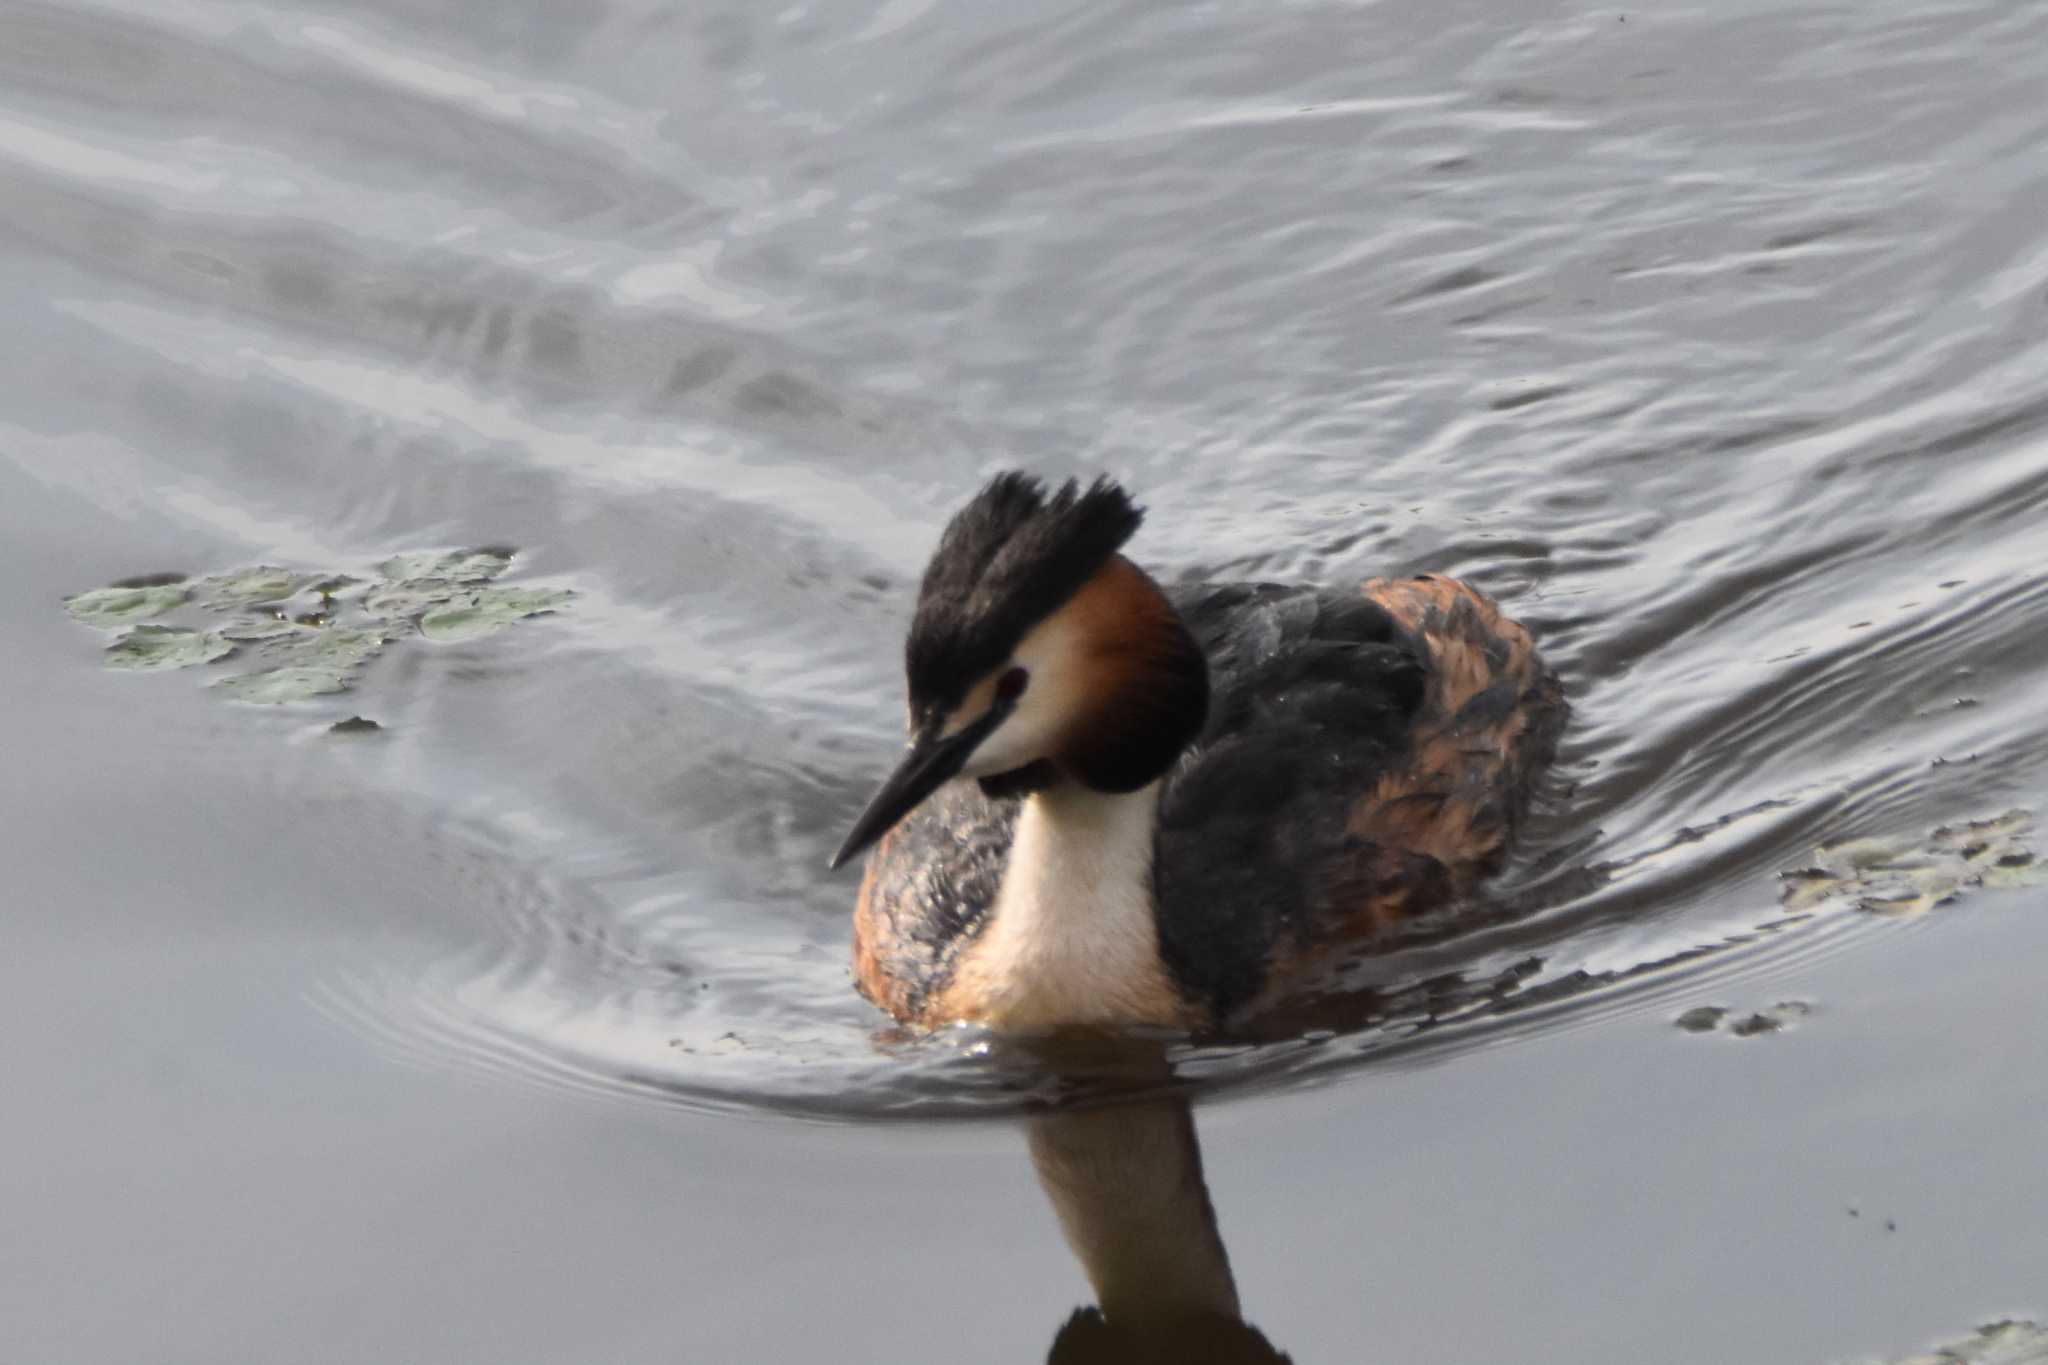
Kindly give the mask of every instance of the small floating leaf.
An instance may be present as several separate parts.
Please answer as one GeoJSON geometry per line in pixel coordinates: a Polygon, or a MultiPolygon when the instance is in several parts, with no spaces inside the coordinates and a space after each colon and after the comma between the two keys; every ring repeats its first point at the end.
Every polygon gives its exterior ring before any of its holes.
{"type": "Polygon", "coordinates": [[[279,610],[238,617],[221,627],[220,633],[230,639],[241,641],[260,641],[291,634],[298,628],[289,617],[279,610]]]}
{"type": "Polygon", "coordinates": [[[394,635],[382,622],[365,628],[323,627],[291,622],[284,631],[270,633],[258,642],[260,657],[278,664],[329,668],[344,672],[352,670],[377,655],[394,635]]]}
{"type": "Polygon", "coordinates": [[[353,668],[371,659],[383,649],[390,637],[383,629],[332,628],[306,629],[291,639],[293,662],[344,669],[353,668]]]}
{"type": "Polygon", "coordinates": [[[188,588],[181,579],[170,582],[158,582],[146,579],[133,579],[123,583],[81,593],[65,599],[65,605],[74,618],[89,625],[111,627],[161,614],[183,603],[188,595],[188,588]]]}
{"type": "Polygon", "coordinates": [[[464,592],[446,604],[427,611],[419,620],[421,632],[427,638],[444,644],[488,635],[528,616],[558,609],[574,596],[568,589],[497,587],[464,592]]]}
{"type": "MultiPolygon", "coordinates": [[[[93,625],[114,629],[188,604],[227,614],[211,631],[164,624],[132,627],[107,653],[108,666],[133,670],[171,669],[217,660],[241,647],[250,660],[242,672],[216,683],[223,696],[259,703],[287,703],[344,691],[353,684],[360,669],[392,642],[417,632],[445,642],[488,635],[520,619],[560,608],[575,595],[562,588],[486,585],[509,567],[515,552],[506,546],[397,554],[379,566],[384,578],[373,582],[345,574],[259,565],[188,581],[183,574],[161,574],[123,580],[65,599],[72,616],[93,625]]],[[[376,725],[364,720],[359,727],[343,726],[339,733],[359,733],[376,725]]]]}
{"type": "Polygon", "coordinates": [[[1998,860],[1982,872],[1982,885],[1995,888],[2006,888],[2039,885],[2048,881],[2048,867],[2028,855],[2016,855],[1998,860]]]}
{"type": "Polygon", "coordinates": [[[1806,1002],[1793,1000],[1780,1002],[1768,1008],[1735,1019],[1728,1008],[1717,1006],[1700,1006],[1685,1011],[1674,1021],[1679,1028],[1692,1033],[1709,1033],[1724,1029],[1733,1036],[1746,1038],[1778,1032],[1797,1020],[1812,1015],[1813,1007],[1806,1002]]]}
{"type": "Polygon", "coordinates": [[[1726,1008],[1714,1006],[1699,1006],[1682,1012],[1674,1021],[1677,1027],[1688,1032],[1709,1032],[1715,1029],[1728,1012],[1726,1008]]]}
{"type": "Polygon", "coordinates": [[[276,600],[290,596],[301,577],[288,570],[272,566],[257,566],[203,579],[197,586],[202,599],[212,605],[233,606],[276,600]]]}
{"type": "Polygon", "coordinates": [[[448,580],[411,580],[405,582],[381,586],[370,591],[361,601],[366,612],[383,617],[411,617],[431,608],[441,605],[465,589],[448,580]]]}
{"type": "Polygon", "coordinates": [[[284,704],[344,691],[350,686],[347,671],[328,667],[287,666],[227,678],[214,685],[217,690],[234,699],[263,704],[284,704]]]}
{"type": "Polygon", "coordinates": [[[394,582],[423,578],[442,579],[460,583],[484,582],[496,577],[509,565],[513,552],[509,547],[489,546],[463,550],[409,552],[387,559],[378,565],[379,572],[394,582]]]}
{"type": "Polygon", "coordinates": [[[2048,1330],[2028,1320],[2005,1320],[1982,1326],[1968,1339],[1943,1346],[1931,1353],[1919,1354],[1900,1360],[1896,1365],[2048,1365],[2048,1330]]]}
{"type": "Polygon", "coordinates": [[[1910,915],[1949,905],[1972,887],[2025,885],[2048,881],[2048,871],[2041,868],[2023,842],[2033,823],[2027,811],[2015,810],[1993,818],[1937,828],[1924,841],[1857,839],[1815,850],[1815,865],[1783,874],[1782,903],[1796,912],[1830,901],[1846,900],[1867,912],[1890,916],[1910,915]]]}
{"type": "Polygon", "coordinates": [[[120,670],[151,671],[184,667],[210,662],[231,652],[236,646],[220,634],[168,626],[140,625],[132,628],[105,652],[106,667],[120,670]]]}

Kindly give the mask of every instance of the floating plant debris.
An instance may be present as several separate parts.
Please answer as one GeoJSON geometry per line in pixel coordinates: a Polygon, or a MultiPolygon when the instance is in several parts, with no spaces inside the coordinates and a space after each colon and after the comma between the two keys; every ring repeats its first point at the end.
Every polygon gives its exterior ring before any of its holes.
{"type": "Polygon", "coordinates": [[[556,610],[568,601],[572,594],[565,589],[507,587],[500,586],[463,592],[447,603],[427,609],[419,616],[419,627],[425,638],[442,642],[461,641],[492,633],[528,616],[556,610]]]}
{"type": "MultiPolygon", "coordinates": [[[[371,576],[260,565],[199,577],[165,573],[124,580],[65,599],[69,614],[87,625],[124,632],[106,650],[107,667],[131,671],[169,670],[231,660],[242,668],[212,685],[223,697],[276,705],[344,692],[354,684],[362,668],[393,642],[413,635],[439,644],[466,641],[494,633],[522,619],[563,609],[575,595],[564,587],[492,584],[510,565],[515,553],[510,547],[409,551],[383,560],[371,576]],[[180,610],[189,623],[135,624],[180,610]]],[[[335,728],[343,734],[381,727],[358,717],[335,728]]]]}
{"type": "Polygon", "coordinates": [[[281,704],[346,691],[352,682],[352,676],[348,671],[329,667],[300,667],[288,666],[228,677],[213,685],[221,694],[236,700],[265,704],[281,704]]]}
{"type": "Polygon", "coordinates": [[[1779,1032],[1795,1020],[1807,1017],[1812,1013],[1812,1006],[1804,1001],[1782,1001],[1766,1009],[1739,1016],[1728,1008],[1717,1006],[1700,1006],[1686,1010],[1673,1021],[1680,1030],[1694,1033],[1725,1032],[1733,1036],[1746,1038],[1779,1032]]]}
{"type": "Polygon", "coordinates": [[[402,580],[396,583],[381,584],[362,594],[358,600],[364,611],[380,617],[412,617],[448,600],[462,588],[447,580],[402,580]]]}
{"type": "Polygon", "coordinates": [[[1715,1006],[1701,1006],[1686,1010],[1678,1016],[1674,1022],[1677,1027],[1684,1031],[1699,1033],[1714,1031],[1729,1012],[1726,1008],[1715,1006]]]}
{"type": "Polygon", "coordinates": [[[138,671],[149,671],[182,667],[210,662],[232,652],[234,643],[218,633],[171,626],[145,624],[132,627],[107,649],[104,660],[108,668],[138,671]]]}
{"type": "Polygon", "coordinates": [[[261,640],[290,635],[295,631],[295,622],[290,615],[280,610],[262,610],[255,614],[241,617],[223,627],[219,633],[232,640],[240,642],[261,640]]]}
{"type": "Polygon", "coordinates": [[[258,566],[204,579],[196,586],[208,605],[223,607],[237,604],[273,601],[289,597],[304,576],[274,566],[258,566]]]}
{"type": "Polygon", "coordinates": [[[483,582],[495,578],[504,571],[515,553],[512,548],[499,546],[465,550],[408,552],[383,561],[376,567],[385,579],[396,582],[424,580],[441,580],[460,583],[483,582]]]}
{"type": "Polygon", "coordinates": [[[1749,1037],[1778,1032],[1787,1026],[1792,1020],[1805,1017],[1811,1013],[1811,1006],[1799,1001],[1779,1002],[1766,1010],[1751,1013],[1730,1025],[1729,1032],[1738,1037],[1749,1037]]]}
{"type": "Polygon", "coordinates": [[[2033,826],[2031,814],[2017,809],[1992,818],[1939,827],[1923,840],[1855,839],[1819,848],[1810,866],[1781,874],[1783,904],[1792,911],[1802,911],[1843,899],[1870,913],[1907,916],[1950,904],[1969,888],[2032,885],[2048,880],[2048,873],[2023,842],[2033,826]]]}
{"type": "Polygon", "coordinates": [[[190,592],[182,575],[152,575],[122,581],[109,586],[80,593],[65,599],[65,606],[75,618],[89,625],[110,627],[157,616],[182,604],[190,592]]]}
{"type": "Polygon", "coordinates": [[[2048,1365],[2048,1329],[2028,1320],[2005,1320],[1981,1326],[1972,1336],[1960,1342],[1944,1345],[1929,1353],[1919,1354],[1898,1361],[1896,1365],[2048,1365]]]}
{"type": "Polygon", "coordinates": [[[354,735],[378,733],[384,729],[379,722],[357,715],[335,723],[329,727],[330,732],[339,735],[354,735]]]}

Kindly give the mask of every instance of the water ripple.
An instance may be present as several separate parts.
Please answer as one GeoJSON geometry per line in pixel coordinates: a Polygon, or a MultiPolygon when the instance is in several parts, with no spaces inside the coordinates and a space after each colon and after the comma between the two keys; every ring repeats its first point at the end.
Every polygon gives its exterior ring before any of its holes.
{"type": "Polygon", "coordinates": [[[373,845],[438,889],[387,912],[410,930],[322,987],[316,1005],[393,1057],[601,1095],[837,1116],[989,1112],[1047,1098],[1045,1077],[978,1035],[897,1038],[848,989],[846,884],[818,871],[896,727],[899,635],[922,557],[946,511],[996,464],[1124,475],[1153,510],[1135,552],[1164,575],[1348,580],[1423,568],[1472,576],[1540,630],[1578,712],[1522,862],[1462,935],[1364,961],[1280,1035],[1186,1052],[1189,1081],[1250,1091],[1696,1002],[1711,984],[1785,997],[1814,958],[1921,928],[1781,907],[1776,875],[1842,837],[1900,837],[2039,800],[2048,742],[2031,693],[2048,658],[2035,526],[2048,491],[2045,17],[1988,0],[1811,10],[1502,16],[1472,7],[1165,7],[1128,1],[940,10],[917,1],[779,10],[600,7],[542,23],[523,12],[360,3],[316,14],[264,3],[102,2],[0,11],[0,230],[12,244],[0,452],[57,495],[259,561],[372,562],[395,546],[513,541],[580,595],[573,621],[501,652],[418,650],[363,683],[391,721],[385,741],[320,760],[397,824],[373,845]]]}

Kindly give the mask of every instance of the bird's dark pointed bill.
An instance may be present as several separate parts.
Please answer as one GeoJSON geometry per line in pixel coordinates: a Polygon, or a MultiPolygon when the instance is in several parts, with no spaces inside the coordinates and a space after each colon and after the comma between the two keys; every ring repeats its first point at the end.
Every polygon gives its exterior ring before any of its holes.
{"type": "Polygon", "coordinates": [[[869,801],[829,865],[834,871],[870,847],[941,785],[958,774],[974,749],[1000,722],[1009,709],[1001,705],[949,737],[930,730],[918,736],[896,768],[869,801]]]}

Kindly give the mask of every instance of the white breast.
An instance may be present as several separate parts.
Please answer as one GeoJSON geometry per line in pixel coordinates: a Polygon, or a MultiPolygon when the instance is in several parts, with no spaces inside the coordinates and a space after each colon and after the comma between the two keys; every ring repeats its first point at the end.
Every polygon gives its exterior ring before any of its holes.
{"type": "Polygon", "coordinates": [[[1152,895],[1152,860],[1159,786],[1155,783],[1135,793],[1111,795],[1068,784],[1029,796],[1019,816],[1002,884],[987,927],[963,956],[942,999],[942,1013],[1012,1030],[1039,1030],[1065,1025],[1151,1024],[1180,1027],[1186,1011],[1160,959],[1152,895]]]}

